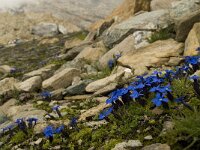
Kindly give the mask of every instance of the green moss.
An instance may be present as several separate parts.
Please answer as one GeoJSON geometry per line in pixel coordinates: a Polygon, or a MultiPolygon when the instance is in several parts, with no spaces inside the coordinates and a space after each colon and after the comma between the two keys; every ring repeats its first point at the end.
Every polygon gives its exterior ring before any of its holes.
{"type": "Polygon", "coordinates": [[[78,132],[73,133],[70,135],[72,140],[73,141],[77,141],[81,139],[82,140],[87,140],[91,138],[92,129],[90,128],[86,128],[82,129],[78,132]]]}
{"type": "Polygon", "coordinates": [[[21,143],[25,141],[26,141],[27,137],[27,136],[24,132],[20,131],[19,131],[12,137],[11,142],[12,144],[16,145],[21,143]]]}
{"type": "Polygon", "coordinates": [[[44,102],[41,104],[34,104],[34,108],[35,107],[39,109],[46,110],[44,111],[51,112],[52,110],[52,108],[50,107],[48,102],[44,102]]]}
{"type": "Polygon", "coordinates": [[[115,145],[121,142],[122,142],[122,140],[116,139],[112,139],[108,141],[103,147],[104,150],[110,150],[115,147],[115,145]]]}
{"type": "Polygon", "coordinates": [[[76,34],[75,33],[75,37],[81,40],[83,40],[87,37],[87,33],[85,32],[80,32],[76,34]]]}
{"type": "Polygon", "coordinates": [[[42,149],[46,150],[50,148],[50,143],[48,139],[42,146],[42,149]]]}
{"type": "Polygon", "coordinates": [[[152,43],[159,40],[165,40],[170,38],[174,38],[174,31],[173,26],[171,26],[169,27],[164,29],[160,29],[162,30],[156,32],[152,34],[150,38],[148,40],[149,43],[152,43]]]}

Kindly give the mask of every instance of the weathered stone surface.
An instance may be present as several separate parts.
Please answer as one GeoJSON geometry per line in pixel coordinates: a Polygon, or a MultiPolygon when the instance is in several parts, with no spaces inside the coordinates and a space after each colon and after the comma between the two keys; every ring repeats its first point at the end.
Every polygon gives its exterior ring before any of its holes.
{"type": "Polygon", "coordinates": [[[155,30],[166,27],[170,24],[170,20],[169,13],[167,10],[156,10],[158,11],[147,12],[140,14],[136,16],[131,17],[128,19],[119,24],[115,25],[108,29],[108,31],[104,32],[103,35],[103,39],[106,46],[111,47],[115,44],[119,43],[125,38],[136,31],[147,30],[151,30],[149,31],[155,30]]]}
{"type": "Polygon", "coordinates": [[[188,14],[189,14],[198,10],[199,10],[200,6],[200,0],[179,0],[179,1],[172,3],[172,8],[170,10],[170,14],[171,18],[176,19],[184,16],[188,16],[188,14]]]}
{"type": "Polygon", "coordinates": [[[34,76],[41,76],[44,81],[46,79],[53,75],[53,71],[56,67],[56,65],[55,64],[51,64],[51,65],[46,66],[37,70],[35,70],[31,72],[24,74],[23,78],[24,80],[34,76]]]}
{"type": "Polygon", "coordinates": [[[194,25],[191,31],[190,31],[188,36],[185,42],[185,46],[184,55],[187,56],[192,56],[200,54],[198,53],[200,52],[196,50],[199,46],[200,48],[200,23],[198,23],[194,24],[194,25]]]}
{"type": "Polygon", "coordinates": [[[80,75],[80,70],[73,68],[67,68],[63,70],[62,71],[55,74],[50,78],[44,81],[43,80],[42,86],[44,89],[48,89],[51,88],[56,90],[57,89],[61,88],[65,88],[71,85],[72,81],[74,76],[76,76],[80,75]]]}
{"type": "Polygon", "coordinates": [[[107,103],[103,103],[99,105],[90,109],[85,112],[81,114],[78,121],[83,121],[87,120],[88,117],[90,117],[94,116],[99,113],[104,109],[108,107],[110,107],[110,105],[105,104],[107,103]]]}
{"type": "Polygon", "coordinates": [[[150,67],[155,66],[155,67],[164,65],[168,65],[168,63],[171,57],[179,57],[181,53],[182,55],[183,49],[183,44],[177,42],[172,39],[168,39],[170,40],[158,41],[157,41],[143,48],[138,49],[137,51],[131,52],[126,55],[123,56],[118,59],[118,63],[123,66],[128,66],[135,70],[134,71],[134,75],[140,75],[146,72],[148,67],[150,67]]]}
{"type": "MultiPolygon", "coordinates": [[[[185,15],[180,18],[176,19],[175,24],[176,36],[176,40],[179,41],[185,41],[186,37],[187,39],[188,34],[192,28],[195,23],[200,22],[200,10],[197,10],[197,11],[189,13],[190,14],[185,15]]],[[[200,9],[200,6],[199,7],[200,9]]]]}
{"type": "Polygon", "coordinates": [[[93,48],[94,47],[87,47],[82,50],[74,59],[78,60],[82,59],[87,61],[90,62],[94,62],[98,60],[99,60],[100,57],[107,51],[103,43],[101,42],[98,44],[100,45],[93,48]]]}
{"type": "Polygon", "coordinates": [[[113,57],[113,56],[121,54],[122,55],[126,54],[127,52],[132,51],[135,49],[134,39],[133,35],[131,35],[129,36],[122,41],[122,42],[117,45],[112,49],[110,50],[101,57],[99,61],[100,65],[102,68],[106,67],[109,60],[114,58],[113,57]]]}
{"type": "Polygon", "coordinates": [[[155,144],[151,144],[153,145],[146,146],[143,148],[141,149],[144,150],[170,150],[171,149],[169,145],[165,144],[157,143],[155,144]]]}
{"type": "Polygon", "coordinates": [[[60,89],[58,89],[51,92],[51,99],[56,100],[62,100],[63,98],[63,94],[61,93],[65,90],[62,88],[60,89]]]}
{"type": "Polygon", "coordinates": [[[119,79],[123,76],[124,72],[123,70],[122,72],[121,72],[114,74],[111,75],[102,79],[100,79],[89,84],[86,88],[86,92],[95,92],[101,89],[102,88],[103,88],[111,83],[117,83],[119,79]]]}
{"type": "Polygon", "coordinates": [[[36,91],[40,89],[42,84],[42,78],[39,76],[35,76],[33,77],[32,77],[20,83],[19,84],[18,86],[19,90],[27,92],[31,92],[36,91]]]}
{"type": "Polygon", "coordinates": [[[39,110],[35,108],[34,108],[32,104],[28,104],[28,103],[24,105],[18,105],[17,107],[16,102],[18,102],[14,99],[12,99],[10,100],[4,104],[5,105],[0,106],[0,110],[9,117],[11,117],[13,121],[14,121],[19,118],[24,118],[26,119],[30,117],[34,117],[38,118],[39,121],[43,121],[43,117],[46,112],[43,110],[39,110]]]}
{"type": "Polygon", "coordinates": [[[127,19],[132,16],[136,13],[143,10],[144,11],[149,11],[150,9],[150,1],[148,0],[125,0],[124,2],[115,9],[114,10],[112,13],[103,20],[97,21],[96,23],[92,24],[90,28],[93,30],[100,29],[100,31],[103,27],[103,26],[112,24],[113,17],[115,22],[116,23],[122,22],[122,21],[127,19]]]}
{"type": "Polygon", "coordinates": [[[47,23],[43,22],[33,27],[31,33],[35,35],[42,36],[53,36],[58,34],[59,33],[57,24],[53,23],[47,23]]]}
{"type": "Polygon", "coordinates": [[[0,81],[0,92],[1,94],[12,90],[16,89],[16,84],[20,82],[19,81],[12,77],[10,78],[6,78],[0,81]]]}
{"type": "Polygon", "coordinates": [[[92,97],[92,95],[78,95],[74,96],[67,96],[63,98],[68,101],[79,100],[84,100],[88,99],[92,97]]]}
{"type": "Polygon", "coordinates": [[[133,148],[133,149],[137,147],[141,147],[142,145],[142,143],[138,140],[129,140],[129,141],[116,144],[116,146],[111,150],[128,150],[129,148],[133,148]]]}
{"type": "Polygon", "coordinates": [[[100,95],[108,93],[114,90],[114,88],[115,90],[118,84],[116,83],[110,83],[110,84],[100,89],[93,94],[96,95],[100,95]]]}
{"type": "Polygon", "coordinates": [[[151,11],[162,9],[168,9],[172,7],[174,2],[178,2],[180,0],[166,0],[168,1],[164,0],[152,0],[151,3],[151,11]]]}
{"type": "Polygon", "coordinates": [[[13,68],[7,65],[0,65],[0,73],[7,74],[7,73],[11,73],[11,71],[13,68]]]}
{"type": "Polygon", "coordinates": [[[67,50],[78,46],[84,42],[78,38],[72,38],[74,39],[70,39],[65,42],[65,49],[67,50]]]}
{"type": "Polygon", "coordinates": [[[84,94],[85,93],[85,89],[87,85],[92,81],[90,80],[83,80],[85,81],[81,81],[77,84],[70,86],[66,89],[63,91],[63,95],[65,96],[66,95],[77,95],[84,94]]]}

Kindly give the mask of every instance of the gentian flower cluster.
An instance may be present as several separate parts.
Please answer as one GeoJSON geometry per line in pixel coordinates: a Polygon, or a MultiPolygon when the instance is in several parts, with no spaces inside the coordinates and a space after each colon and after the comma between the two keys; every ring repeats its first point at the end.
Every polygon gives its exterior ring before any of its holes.
{"type": "Polygon", "coordinates": [[[29,118],[27,119],[28,125],[28,127],[31,128],[35,126],[38,120],[37,118],[29,118]],[[33,125],[33,123],[34,123],[34,124],[33,125]]]}
{"type": "Polygon", "coordinates": [[[20,130],[21,130],[26,134],[28,134],[27,130],[27,126],[23,118],[20,118],[15,121],[15,122],[18,126],[20,130]]]}
{"type": "MultiPolygon", "coordinates": [[[[151,75],[147,76],[145,75],[136,77],[136,81],[135,81],[131,83],[128,87],[120,88],[122,89],[117,89],[110,94],[108,99],[106,100],[106,104],[111,104],[111,107],[105,110],[99,115],[99,119],[101,120],[103,119],[107,119],[107,116],[112,113],[114,114],[114,111],[118,108],[124,104],[130,102],[128,101],[134,100],[137,102],[145,98],[147,99],[148,98],[150,93],[155,93],[155,98],[153,98],[151,102],[154,104],[153,108],[156,107],[162,106],[165,108],[169,109],[168,102],[170,101],[174,102],[181,103],[186,107],[191,110],[193,110],[191,106],[187,103],[185,101],[186,97],[184,96],[183,95],[177,98],[174,98],[171,87],[171,82],[172,84],[173,79],[180,79],[185,77],[187,80],[188,74],[192,74],[198,70],[200,65],[200,57],[198,56],[186,56],[184,65],[178,67],[177,66],[175,71],[171,70],[165,70],[165,72],[154,71],[151,75]]],[[[200,98],[200,86],[198,82],[199,77],[197,76],[192,76],[188,79],[194,80],[193,85],[195,91],[198,97],[199,95],[200,98]]],[[[200,48],[196,49],[200,51],[200,48]]]]}
{"type": "Polygon", "coordinates": [[[43,132],[46,138],[48,138],[51,144],[53,141],[53,136],[54,134],[58,134],[62,133],[62,132],[64,129],[65,128],[64,125],[62,125],[59,127],[55,129],[54,128],[54,127],[49,125],[49,126],[46,127],[43,132]]]}

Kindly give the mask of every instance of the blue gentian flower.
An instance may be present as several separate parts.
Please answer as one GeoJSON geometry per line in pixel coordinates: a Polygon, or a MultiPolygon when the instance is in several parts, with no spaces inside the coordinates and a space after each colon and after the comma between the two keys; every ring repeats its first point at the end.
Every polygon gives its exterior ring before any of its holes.
{"type": "Polygon", "coordinates": [[[168,99],[163,97],[163,95],[159,93],[156,93],[156,97],[151,101],[157,106],[155,107],[158,107],[162,105],[162,102],[166,102],[167,104],[168,100],[168,99]]]}
{"type": "Polygon", "coordinates": [[[114,107],[113,106],[109,108],[105,111],[99,115],[99,119],[102,120],[108,116],[108,115],[112,113],[114,107]]]}
{"type": "Polygon", "coordinates": [[[15,68],[11,68],[10,73],[13,74],[17,72],[17,69],[15,68]]]}
{"type": "Polygon", "coordinates": [[[185,59],[186,64],[188,64],[195,65],[199,63],[199,56],[186,56],[185,59]]]}
{"type": "Polygon", "coordinates": [[[142,94],[139,92],[135,90],[134,90],[132,94],[130,96],[134,99],[138,98],[143,95],[144,94],[142,94]]]}
{"type": "Polygon", "coordinates": [[[37,118],[28,118],[27,120],[29,128],[33,127],[34,126],[35,126],[38,120],[37,118]],[[34,125],[33,124],[34,121],[34,125]]]}
{"type": "Polygon", "coordinates": [[[110,69],[114,69],[112,68],[114,67],[116,62],[114,60],[110,59],[107,64],[110,69]]]}
{"type": "Polygon", "coordinates": [[[123,89],[118,89],[114,91],[110,94],[110,98],[106,100],[106,104],[110,104],[114,102],[119,99],[119,97],[124,95],[128,93],[128,89],[126,88],[121,88],[123,89]]]}
{"type": "Polygon", "coordinates": [[[9,125],[1,130],[3,130],[3,133],[8,130],[12,130],[14,127],[14,125],[12,124],[10,125],[9,125]]]}
{"type": "Polygon", "coordinates": [[[56,105],[52,107],[52,110],[55,111],[59,110],[60,106],[58,105],[56,105]]]}
{"type": "Polygon", "coordinates": [[[178,103],[182,103],[185,107],[193,111],[193,109],[189,104],[185,102],[185,96],[181,96],[181,97],[175,99],[174,101],[178,103]]]}
{"type": "Polygon", "coordinates": [[[49,126],[46,127],[43,132],[46,138],[53,137],[54,130],[53,127],[49,125],[49,126]]]}
{"type": "Polygon", "coordinates": [[[44,91],[40,94],[43,99],[47,100],[51,98],[51,93],[48,91],[44,91]]]}
{"type": "Polygon", "coordinates": [[[64,125],[61,125],[61,126],[55,129],[54,132],[56,134],[60,134],[64,129],[64,125]]]}
{"type": "Polygon", "coordinates": [[[200,77],[196,75],[191,76],[189,78],[193,80],[198,80],[200,77]]]}
{"type": "Polygon", "coordinates": [[[70,122],[69,124],[72,128],[73,127],[77,125],[77,118],[73,117],[70,122]]]}
{"type": "Polygon", "coordinates": [[[18,119],[14,122],[18,125],[19,129],[20,129],[26,134],[28,134],[27,129],[26,131],[27,127],[25,121],[24,122],[23,118],[20,118],[18,119]]]}

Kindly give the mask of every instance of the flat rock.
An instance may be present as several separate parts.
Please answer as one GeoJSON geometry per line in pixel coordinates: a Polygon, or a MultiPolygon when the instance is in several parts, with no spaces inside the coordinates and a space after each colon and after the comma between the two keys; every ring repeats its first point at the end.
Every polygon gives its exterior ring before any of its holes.
{"type": "Polygon", "coordinates": [[[138,140],[129,140],[129,141],[116,144],[114,148],[111,150],[128,150],[129,148],[133,148],[133,149],[137,147],[141,147],[142,145],[142,143],[138,140]]]}
{"type": "Polygon", "coordinates": [[[146,73],[148,67],[152,67],[152,66],[156,67],[164,65],[168,65],[168,63],[170,59],[170,57],[180,57],[183,51],[183,44],[177,42],[172,39],[168,39],[170,40],[158,41],[157,41],[143,48],[138,49],[137,51],[131,52],[119,58],[118,61],[119,65],[125,66],[129,66],[130,68],[134,69],[134,75],[141,75],[145,73],[146,73]]]}
{"type": "Polygon", "coordinates": [[[125,38],[129,35],[137,31],[147,30],[152,31],[162,28],[166,27],[170,24],[171,20],[170,22],[169,12],[166,10],[156,10],[158,11],[147,12],[131,17],[128,19],[119,24],[113,26],[103,33],[103,37],[102,37],[106,46],[111,47],[115,44],[117,44],[119,43],[125,38]]]}
{"type": "Polygon", "coordinates": [[[194,24],[194,25],[191,31],[190,31],[188,36],[185,42],[185,45],[184,56],[194,56],[199,54],[199,51],[195,50],[199,47],[200,47],[200,23],[198,23],[194,24]]]}
{"type": "Polygon", "coordinates": [[[115,83],[110,83],[110,84],[100,89],[93,94],[96,95],[102,95],[110,92],[117,88],[117,85],[119,84],[115,83]]]}
{"type": "Polygon", "coordinates": [[[32,77],[20,83],[19,82],[18,88],[19,90],[27,92],[31,92],[36,91],[40,89],[42,84],[42,78],[39,76],[35,76],[33,77],[32,77]]]}
{"type": "MultiPolygon", "coordinates": [[[[200,22],[200,10],[196,10],[198,11],[187,13],[187,15],[185,15],[175,20],[175,24],[176,36],[176,40],[179,41],[185,41],[185,40],[187,37],[190,31],[195,23],[200,22]]],[[[200,5],[199,8],[200,9],[200,5]]]]}
{"type": "Polygon", "coordinates": [[[162,9],[168,9],[172,7],[174,2],[177,2],[181,0],[166,0],[168,1],[164,0],[152,0],[151,3],[151,11],[162,9]]]}
{"type": "Polygon", "coordinates": [[[171,149],[169,145],[165,144],[158,143],[154,144],[151,145],[147,146],[146,146],[140,150],[170,150],[171,149]]]}
{"type": "Polygon", "coordinates": [[[39,23],[38,25],[32,27],[31,33],[35,35],[42,36],[54,36],[58,34],[59,33],[57,24],[53,23],[51,23],[41,22],[43,23],[39,23]]]}
{"type": "Polygon", "coordinates": [[[85,93],[85,89],[88,84],[91,83],[91,80],[83,80],[85,81],[80,81],[80,82],[74,85],[70,86],[66,89],[63,91],[63,94],[64,96],[69,95],[80,95],[85,93]]]}
{"type": "Polygon", "coordinates": [[[64,44],[66,50],[79,46],[84,43],[83,42],[83,41],[78,38],[72,38],[74,39],[70,39],[65,42],[65,46],[64,44]]]}
{"type": "Polygon", "coordinates": [[[87,120],[88,117],[90,117],[94,116],[98,114],[104,109],[110,107],[110,105],[105,104],[107,103],[101,103],[103,104],[99,104],[98,106],[91,108],[85,112],[81,114],[78,121],[83,121],[87,120]]]}
{"type": "Polygon", "coordinates": [[[104,45],[103,42],[99,42],[98,44],[97,42],[98,46],[92,47],[87,47],[82,50],[74,59],[78,59],[76,60],[82,59],[91,63],[94,62],[96,62],[107,50],[104,45]]]}
{"type": "Polygon", "coordinates": [[[121,54],[122,55],[126,54],[127,52],[132,51],[135,49],[134,39],[133,35],[130,35],[117,45],[113,48],[107,52],[101,57],[99,61],[100,65],[102,68],[106,67],[109,60],[113,59],[113,56],[121,54]]]}
{"type": "Polygon", "coordinates": [[[24,74],[23,78],[24,80],[34,76],[42,76],[40,77],[44,80],[48,78],[53,75],[53,71],[56,67],[56,65],[55,64],[51,64],[51,65],[46,66],[37,70],[35,70],[31,72],[24,74]]]}
{"type": "Polygon", "coordinates": [[[43,80],[42,86],[44,89],[48,89],[51,88],[55,90],[61,88],[65,88],[71,85],[72,83],[73,77],[75,76],[79,76],[80,74],[80,70],[73,68],[67,68],[63,70],[62,71],[55,74],[50,78],[44,81],[43,80]]]}
{"type": "Polygon", "coordinates": [[[19,118],[24,118],[26,119],[30,117],[34,117],[38,118],[39,121],[43,121],[43,116],[44,116],[46,112],[44,110],[40,110],[36,108],[34,108],[32,104],[28,104],[28,103],[24,105],[18,105],[17,107],[16,102],[18,102],[14,99],[12,99],[10,100],[3,104],[5,105],[0,106],[0,110],[9,117],[11,117],[13,121],[14,121],[19,118]]]}
{"type": "Polygon", "coordinates": [[[119,79],[123,76],[124,72],[125,71],[121,71],[121,72],[114,74],[111,75],[102,79],[97,80],[89,84],[86,88],[86,92],[95,92],[101,89],[102,88],[103,88],[111,83],[117,83],[119,79]]]}

